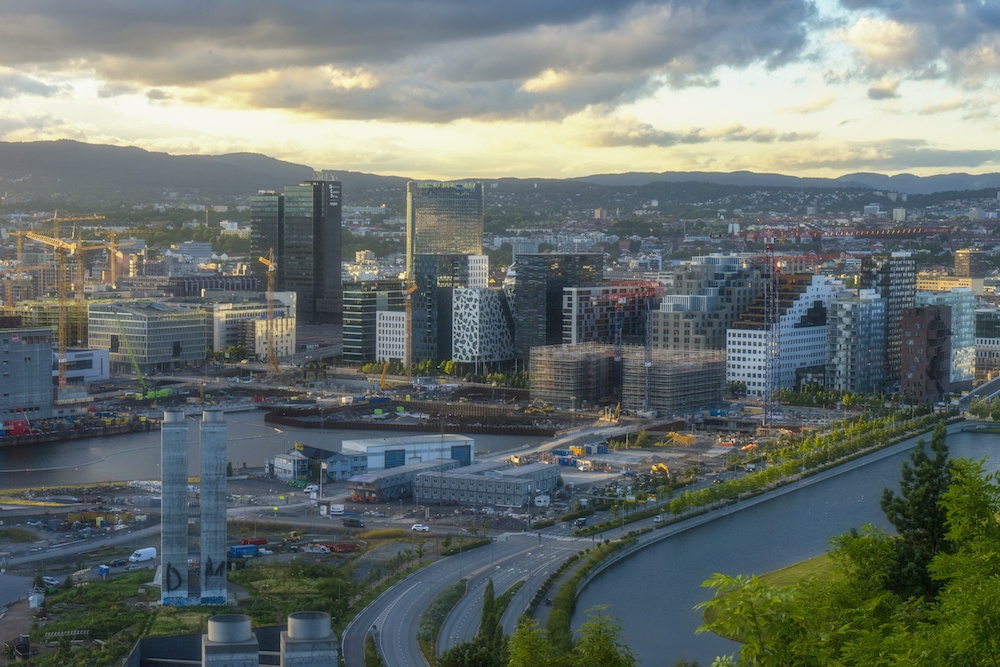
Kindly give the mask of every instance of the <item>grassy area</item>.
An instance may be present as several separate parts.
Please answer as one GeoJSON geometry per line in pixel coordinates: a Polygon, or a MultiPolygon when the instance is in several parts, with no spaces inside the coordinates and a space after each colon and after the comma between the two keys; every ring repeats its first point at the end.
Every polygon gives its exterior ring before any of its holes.
{"type": "Polygon", "coordinates": [[[38,539],[34,533],[28,530],[19,528],[6,528],[4,529],[0,529],[0,539],[9,540],[16,543],[28,543],[33,542],[38,539]]]}
{"type": "Polygon", "coordinates": [[[467,580],[463,578],[445,588],[431,603],[421,618],[418,633],[418,642],[425,659],[432,665],[437,663],[436,646],[439,631],[448,614],[464,595],[467,589],[467,580]]]}
{"type": "MultiPolygon", "coordinates": [[[[780,587],[789,586],[812,579],[825,579],[832,576],[833,562],[826,553],[759,576],[761,580],[771,586],[780,587]]],[[[713,609],[709,608],[704,611],[702,617],[704,623],[709,623],[715,620],[715,614],[713,609]]],[[[725,593],[720,596],[724,599],[732,593],[725,593]]]]}

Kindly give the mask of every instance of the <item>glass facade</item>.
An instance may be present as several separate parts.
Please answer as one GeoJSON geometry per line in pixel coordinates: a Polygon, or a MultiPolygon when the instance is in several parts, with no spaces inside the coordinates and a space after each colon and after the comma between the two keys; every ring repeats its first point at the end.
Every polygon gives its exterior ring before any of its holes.
{"type": "Polygon", "coordinates": [[[342,249],[342,184],[337,181],[310,181],[298,185],[285,187],[283,193],[261,193],[251,198],[251,269],[261,280],[266,280],[266,267],[256,259],[267,256],[273,248],[277,266],[276,290],[297,292],[298,318],[308,322],[340,322],[342,317],[341,255],[342,249]]]}
{"type": "Polygon", "coordinates": [[[475,182],[409,182],[407,186],[406,252],[406,269],[408,277],[412,276],[414,256],[418,254],[447,253],[482,255],[483,221],[483,184],[475,182]]]}

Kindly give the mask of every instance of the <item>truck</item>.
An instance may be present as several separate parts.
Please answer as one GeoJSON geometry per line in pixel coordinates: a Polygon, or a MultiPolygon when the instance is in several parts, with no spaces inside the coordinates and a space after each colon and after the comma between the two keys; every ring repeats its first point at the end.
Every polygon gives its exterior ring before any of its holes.
{"type": "Polygon", "coordinates": [[[157,555],[157,551],[155,547],[148,547],[135,550],[129,557],[128,560],[131,563],[137,563],[149,561],[155,559],[157,555]]]}
{"type": "Polygon", "coordinates": [[[241,542],[242,545],[251,545],[262,546],[268,544],[268,539],[265,537],[254,537],[252,538],[243,538],[241,542]]]}
{"type": "Polygon", "coordinates": [[[321,544],[308,544],[303,547],[302,550],[304,553],[325,554],[330,554],[331,552],[330,548],[325,545],[321,544]]]}
{"type": "Polygon", "coordinates": [[[343,515],[345,512],[345,506],[341,504],[334,504],[330,506],[329,513],[332,515],[343,515]]]}
{"type": "Polygon", "coordinates": [[[257,556],[259,552],[259,548],[257,545],[249,544],[242,544],[240,545],[234,545],[229,547],[228,556],[231,559],[248,558],[257,556]]]}

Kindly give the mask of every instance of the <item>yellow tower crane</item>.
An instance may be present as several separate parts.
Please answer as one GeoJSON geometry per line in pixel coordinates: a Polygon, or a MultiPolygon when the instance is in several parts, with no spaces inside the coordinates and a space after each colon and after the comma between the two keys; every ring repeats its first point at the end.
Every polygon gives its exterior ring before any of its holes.
{"type": "Polygon", "coordinates": [[[76,298],[79,311],[78,316],[78,329],[79,339],[83,338],[84,317],[83,313],[84,307],[83,265],[82,254],[85,251],[107,248],[105,244],[85,246],[80,239],[70,242],[28,231],[27,238],[51,246],[55,249],[57,262],[58,318],[58,367],[59,385],[63,387],[66,383],[67,351],[69,339],[70,318],[68,293],[69,289],[68,260],[69,256],[77,256],[77,265],[76,298]]]}
{"type": "Polygon", "coordinates": [[[268,279],[267,284],[267,344],[268,348],[267,355],[275,375],[280,375],[280,368],[277,360],[275,334],[274,327],[274,293],[275,275],[277,266],[274,260],[274,253],[273,248],[270,248],[268,257],[259,257],[258,261],[266,266],[268,279]]]}

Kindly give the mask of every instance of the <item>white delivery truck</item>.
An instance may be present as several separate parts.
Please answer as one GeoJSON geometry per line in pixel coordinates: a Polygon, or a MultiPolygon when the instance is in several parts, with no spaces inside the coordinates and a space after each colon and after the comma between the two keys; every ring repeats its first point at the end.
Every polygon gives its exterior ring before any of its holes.
{"type": "Polygon", "coordinates": [[[147,547],[135,550],[131,556],[128,559],[130,563],[136,563],[154,560],[157,555],[157,551],[155,547],[147,547]]]}

